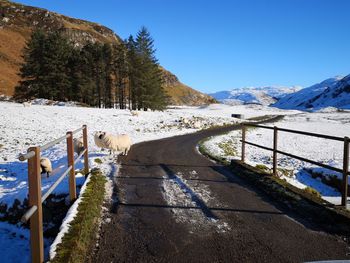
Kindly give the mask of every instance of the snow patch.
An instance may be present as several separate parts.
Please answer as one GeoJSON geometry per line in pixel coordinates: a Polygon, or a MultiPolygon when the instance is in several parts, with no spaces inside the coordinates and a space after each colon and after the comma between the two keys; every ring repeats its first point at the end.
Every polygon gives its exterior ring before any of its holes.
{"type": "MultiPolygon", "coordinates": [[[[204,184],[196,183],[194,184],[184,178],[182,173],[178,172],[175,176],[176,177],[163,180],[163,195],[169,206],[174,206],[171,211],[174,215],[176,221],[180,223],[185,223],[190,227],[189,233],[193,234],[195,233],[199,233],[205,229],[213,227],[216,232],[221,233],[231,230],[231,228],[227,223],[217,219],[208,213],[209,208],[206,207],[209,201],[214,198],[208,186],[204,184]]],[[[192,170],[189,174],[194,175],[192,170]]]]}

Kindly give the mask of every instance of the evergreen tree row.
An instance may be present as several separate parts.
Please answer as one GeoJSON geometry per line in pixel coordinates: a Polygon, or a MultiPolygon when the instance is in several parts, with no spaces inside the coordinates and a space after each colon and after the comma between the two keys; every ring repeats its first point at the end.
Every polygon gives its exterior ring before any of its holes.
{"type": "Polygon", "coordinates": [[[96,43],[89,43],[82,47],[76,47],[61,32],[46,33],[40,30],[34,31],[24,50],[24,62],[20,70],[22,80],[16,90],[15,95],[17,99],[26,99],[38,97],[62,101],[77,101],[95,107],[115,108],[126,109],[162,110],[167,106],[168,98],[162,87],[161,71],[156,57],[153,41],[147,29],[142,27],[135,39],[132,35],[125,41],[117,45],[96,43]]]}

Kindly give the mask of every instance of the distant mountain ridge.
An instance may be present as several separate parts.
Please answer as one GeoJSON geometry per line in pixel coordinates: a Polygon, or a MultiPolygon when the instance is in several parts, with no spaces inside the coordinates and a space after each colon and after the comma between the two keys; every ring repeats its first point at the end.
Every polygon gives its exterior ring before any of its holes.
{"type": "Polygon", "coordinates": [[[322,109],[328,107],[333,107],[343,109],[350,109],[350,75],[344,76],[346,77],[339,76],[332,78],[327,79],[319,83],[303,89],[299,91],[292,94],[287,95],[282,98],[272,106],[284,109],[312,110],[317,110],[322,109]]]}
{"type": "Polygon", "coordinates": [[[248,87],[233,89],[229,91],[221,91],[209,94],[209,95],[213,97],[219,101],[225,104],[233,105],[252,104],[269,105],[275,103],[277,100],[286,95],[300,90],[300,87],[280,87],[268,86],[266,87],[248,87]]]}
{"type": "MultiPolygon", "coordinates": [[[[118,44],[122,39],[110,29],[100,24],[69,17],[40,8],[27,6],[4,0],[0,0],[0,95],[12,96],[14,93],[14,89],[20,80],[18,74],[20,66],[23,61],[22,55],[22,51],[31,34],[34,29],[39,28],[48,31],[59,31],[63,33],[78,47],[89,42],[94,42],[118,44]]],[[[171,103],[181,105],[198,105],[210,103],[215,100],[209,96],[193,89],[181,83],[176,76],[164,69],[162,77],[165,81],[164,87],[170,97],[171,103]]]]}

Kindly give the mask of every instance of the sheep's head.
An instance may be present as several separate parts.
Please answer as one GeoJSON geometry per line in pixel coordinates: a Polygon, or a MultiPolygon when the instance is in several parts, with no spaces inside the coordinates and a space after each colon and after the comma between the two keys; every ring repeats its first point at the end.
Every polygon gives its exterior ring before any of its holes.
{"type": "Polygon", "coordinates": [[[96,135],[100,140],[105,136],[106,132],[105,132],[100,131],[96,132],[96,135]]]}

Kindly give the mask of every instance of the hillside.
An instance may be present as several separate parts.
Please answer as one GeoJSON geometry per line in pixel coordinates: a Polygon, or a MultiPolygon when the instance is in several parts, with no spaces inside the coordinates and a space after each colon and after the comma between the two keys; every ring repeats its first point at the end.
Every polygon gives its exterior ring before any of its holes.
{"type": "MultiPolygon", "coordinates": [[[[96,23],[73,18],[62,15],[39,8],[22,5],[4,0],[0,0],[0,94],[11,96],[14,94],[14,88],[20,80],[18,74],[20,66],[22,62],[22,52],[26,42],[29,38],[33,29],[40,28],[49,31],[60,31],[67,35],[74,43],[78,47],[88,42],[117,43],[121,41],[120,37],[114,33],[111,29],[96,23]]],[[[183,84],[170,72],[164,70],[164,74],[163,79],[167,80],[164,86],[168,92],[173,103],[194,105],[205,104],[213,99],[183,84]]]]}
{"type": "Polygon", "coordinates": [[[301,90],[293,94],[288,95],[284,97],[272,106],[284,109],[314,110],[317,110],[328,107],[333,107],[337,108],[350,109],[350,75],[344,77],[340,77],[330,78],[322,82],[301,90]]]}
{"type": "Polygon", "coordinates": [[[214,98],[208,95],[202,93],[193,89],[182,83],[179,80],[175,75],[168,71],[162,68],[163,73],[163,77],[164,87],[171,99],[171,104],[175,105],[179,105],[183,104],[188,105],[197,105],[208,104],[218,102],[214,98]]]}
{"type": "Polygon", "coordinates": [[[287,94],[293,93],[301,89],[297,87],[288,88],[290,87],[246,87],[244,88],[233,89],[229,91],[222,91],[210,94],[214,98],[226,104],[233,105],[252,104],[269,105],[275,103],[279,99],[287,94]]]}

